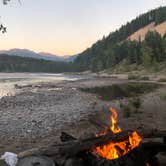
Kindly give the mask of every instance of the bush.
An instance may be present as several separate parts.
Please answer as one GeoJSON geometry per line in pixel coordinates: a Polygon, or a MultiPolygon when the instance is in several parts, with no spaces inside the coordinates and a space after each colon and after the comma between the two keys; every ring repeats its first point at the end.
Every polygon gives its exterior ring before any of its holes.
{"type": "Polygon", "coordinates": [[[108,101],[116,99],[121,99],[125,97],[137,97],[142,94],[149,93],[147,92],[152,92],[154,90],[158,88],[158,86],[157,84],[149,83],[125,83],[127,84],[122,84],[116,85],[116,84],[108,86],[99,87],[87,88],[80,88],[80,90],[87,92],[94,93],[98,95],[102,100],[108,100],[108,101]]]}
{"type": "Polygon", "coordinates": [[[160,98],[163,100],[166,100],[166,94],[162,94],[161,96],[160,94],[160,98]]]}
{"type": "Polygon", "coordinates": [[[141,80],[150,80],[148,76],[144,76],[139,79],[141,80]]]}
{"type": "Polygon", "coordinates": [[[140,78],[140,76],[138,75],[129,75],[128,78],[130,80],[139,80],[140,78]]]}
{"type": "Polygon", "coordinates": [[[130,80],[149,80],[149,77],[147,76],[140,77],[139,75],[129,75],[128,78],[130,80]]]}
{"type": "Polygon", "coordinates": [[[157,81],[160,82],[166,82],[166,78],[161,78],[157,81]]]}

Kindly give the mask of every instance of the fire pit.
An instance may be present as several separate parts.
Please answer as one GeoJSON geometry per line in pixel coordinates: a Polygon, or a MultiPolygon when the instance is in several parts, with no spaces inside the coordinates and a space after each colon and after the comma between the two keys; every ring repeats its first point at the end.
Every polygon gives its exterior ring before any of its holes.
{"type": "MultiPolygon", "coordinates": [[[[92,151],[101,157],[107,160],[113,160],[125,155],[135,148],[138,147],[141,142],[142,139],[140,135],[135,131],[133,131],[126,140],[124,140],[120,142],[111,142],[107,144],[100,146],[97,147],[92,151]]],[[[107,133],[108,132],[112,132],[112,134],[120,133],[122,131],[120,127],[120,126],[117,125],[117,113],[115,109],[111,108],[110,107],[111,114],[112,112],[111,120],[112,124],[109,131],[108,130],[103,133],[99,134],[97,134],[97,136],[102,135],[106,135],[107,133]]]]}
{"type": "MultiPolygon", "coordinates": [[[[166,131],[150,130],[152,131],[134,131],[130,130],[122,131],[120,127],[117,123],[117,114],[116,109],[110,108],[111,115],[110,119],[111,125],[109,126],[105,126],[105,130],[102,132],[97,134],[93,137],[81,140],[79,140],[68,134],[63,131],[61,137],[62,144],[54,144],[48,147],[41,147],[29,150],[18,154],[18,157],[22,163],[26,166],[24,160],[28,162],[27,158],[30,158],[37,155],[39,157],[35,158],[36,163],[32,163],[31,165],[35,165],[37,163],[38,166],[43,165],[43,163],[39,163],[45,159],[41,156],[46,156],[48,161],[48,157],[52,161],[54,161],[55,165],[60,166],[159,166],[159,164],[156,155],[160,152],[166,152],[166,144],[165,140],[166,136],[166,131]],[[164,140],[159,142],[155,142],[147,141],[147,138],[161,138],[164,140]]],[[[22,166],[19,162],[18,165],[22,166]]]]}

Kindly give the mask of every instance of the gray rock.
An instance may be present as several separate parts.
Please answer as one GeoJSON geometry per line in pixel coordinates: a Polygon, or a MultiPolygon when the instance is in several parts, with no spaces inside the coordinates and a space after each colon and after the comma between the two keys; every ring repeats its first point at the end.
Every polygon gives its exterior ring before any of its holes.
{"type": "Polygon", "coordinates": [[[28,157],[20,159],[17,165],[18,166],[55,166],[54,161],[49,158],[41,156],[31,156],[29,157],[28,157]]]}

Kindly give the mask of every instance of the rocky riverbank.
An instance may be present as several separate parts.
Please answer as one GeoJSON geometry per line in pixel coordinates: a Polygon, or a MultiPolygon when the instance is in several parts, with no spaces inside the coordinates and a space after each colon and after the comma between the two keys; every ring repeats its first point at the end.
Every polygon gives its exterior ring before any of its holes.
{"type": "Polygon", "coordinates": [[[146,129],[151,128],[165,129],[166,112],[164,110],[166,107],[166,102],[160,99],[160,93],[166,93],[166,88],[162,87],[155,91],[144,95],[141,97],[143,101],[140,114],[133,114],[128,118],[124,118],[120,110],[118,100],[106,101],[102,101],[97,95],[81,91],[80,88],[85,88],[107,86],[113,84],[121,84],[129,82],[127,79],[121,79],[105,77],[93,77],[95,78],[72,81],[66,81],[59,83],[43,83],[26,86],[18,87],[20,92],[16,95],[3,97],[0,101],[0,152],[8,151],[12,151],[16,152],[20,151],[41,145],[46,145],[55,142],[59,142],[59,137],[62,131],[66,131],[76,137],[83,137],[96,132],[100,129],[93,124],[92,124],[89,119],[94,119],[102,121],[109,124],[109,113],[108,109],[110,105],[118,109],[119,117],[119,122],[123,129],[127,129],[132,128],[136,129],[141,127],[146,129]]]}

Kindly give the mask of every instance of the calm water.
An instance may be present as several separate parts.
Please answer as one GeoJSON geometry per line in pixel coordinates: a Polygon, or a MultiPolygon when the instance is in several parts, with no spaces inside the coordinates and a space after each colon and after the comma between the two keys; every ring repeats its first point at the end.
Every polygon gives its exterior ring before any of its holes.
{"type": "Polygon", "coordinates": [[[47,82],[58,82],[56,83],[63,81],[74,81],[80,79],[82,79],[83,78],[77,75],[73,75],[59,74],[39,73],[0,73],[0,98],[4,96],[10,95],[14,95],[16,92],[14,86],[15,84],[22,85],[34,84],[38,83],[47,82]]]}

